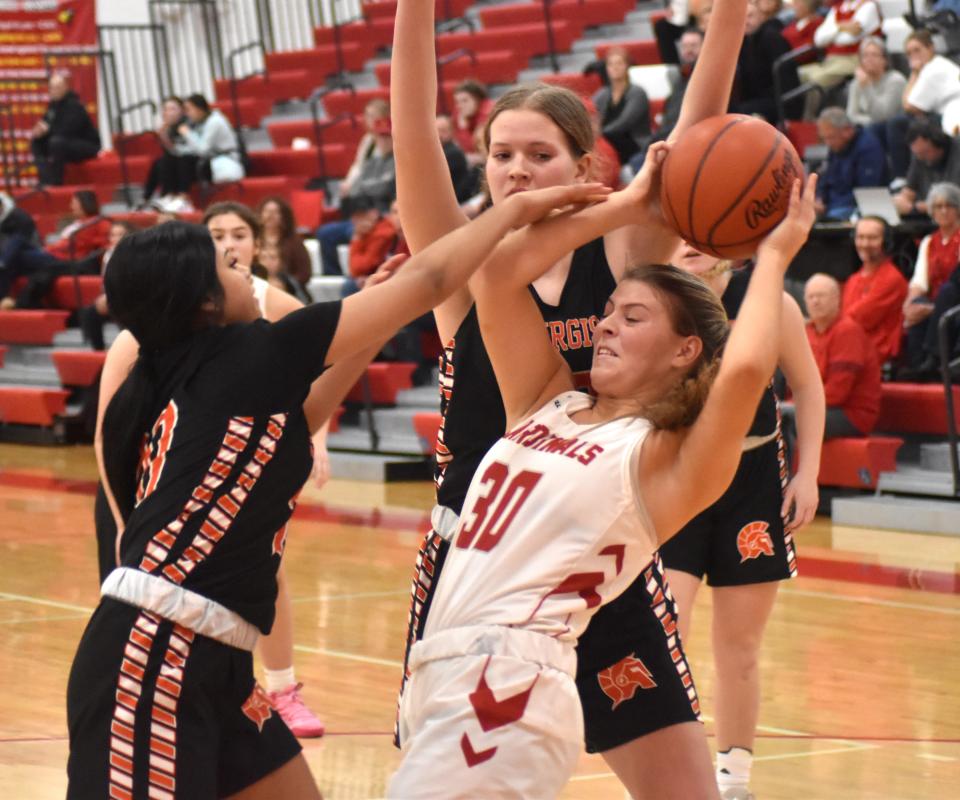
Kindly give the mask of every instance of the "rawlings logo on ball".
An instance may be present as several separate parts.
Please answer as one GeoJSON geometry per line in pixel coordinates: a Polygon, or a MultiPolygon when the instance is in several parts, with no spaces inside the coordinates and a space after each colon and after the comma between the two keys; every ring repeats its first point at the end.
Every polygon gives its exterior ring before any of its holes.
{"type": "Polygon", "coordinates": [[[798,169],[789,151],[785,150],[783,163],[779,169],[775,169],[770,173],[774,184],[765,198],[755,199],[745,208],[745,222],[752,229],[758,228],[761,221],[782,211],[785,205],[784,197],[788,197],[794,181],[799,177],[798,169]]]}
{"type": "Polygon", "coordinates": [[[601,689],[613,702],[612,709],[616,709],[619,704],[634,697],[637,688],[651,689],[657,686],[650,671],[643,662],[632,653],[620,661],[597,674],[598,681],[601,689]]]}
{"type": "Polygon", "coordinates": [[[772,539],[768,532],[769,524],[764,521],[757,521],[746,524],[739,532],[737,538],[737,547],[741,557],[741,564],[748,560],[759,558],[761,555],[768,556],[774,556],[774,547],[772,539]]]}

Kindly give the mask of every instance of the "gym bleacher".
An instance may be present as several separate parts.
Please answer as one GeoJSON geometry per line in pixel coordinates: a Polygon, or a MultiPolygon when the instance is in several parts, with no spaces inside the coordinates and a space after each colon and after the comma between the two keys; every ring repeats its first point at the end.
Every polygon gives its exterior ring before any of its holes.
{"type": "MultiPolygon", "coordinates": [[[[312,256],[314,300],[338,296],[343,278],[323,275],[314,233],[321,224],[340,218],[333,191],[349,170],[363,131],[362,110],[372,98],[388,99],[395,0],[357,4],[352,19],[318,20],[305,40],[297,19],[274,19],[272,32],[258,31],[252,15],[245,30],[229,30],[220,46],[226,66],[210,63],[202,84],[186,84],[195,65],[166,63],[178,94],[203,91],[240,132],[248,154],[249,176],[232,183],[207,186],[193,192],[196,208],[225,199],[253,205],[274,194],[288,198],[312,256]]],[[[437,0],[440,109],[451,109],[453,86],[469,77],[489,85],[493,98],[517,81],[544,80],[589,96],[600,86],[598,77],[582,70],[614,44],[626,48],[636,66],[650,67],[651,113],[661,111],[666,94],[651,22],[665,14],[662,5],[631,0],[556,0],[552,3],[437,0]]],[[[89,438],[89,408],[104,356],[87,348],[74,324],[74,312],[101,292],[99,277],[59,278],[43,309],[0,311],[0,440],[58,443],[89,438]]],[[[947,390],[942,384],[886,383],[883,388],[881,418],[875,434],[863,439],[835,439],[825,446],[820,474],[821,486],[861,501],[866,493],[955,498],[958,491],[946,440],[960,406],[960,388],[951,388],[953,415],[948,413],[947,390]]],[[[428,477],[439,423],[437,381],[416,388],[412,381],[415,364],[377,361],[351,393],[329,436],[334,474],[353,478],[428,477]]],[[[156,104],[170,86],[156,75],[146,97],[119,83],[113,107],[131,109],[111,131],[111,146],[96,158],[67,168],[65,185],[39,189],[26,185],[8,188],[18,206],[31,213],[43,237],[57,230],[77,189],[95,192],[106,216],[145,227],[154,223],[157,213],[138,208],[140,189],[152,161],[161,153],[150,108],[135,105],[156,104]]],[[[911,28],[902,16],[913,9],[905,0],[881,0],[887,46],[898,53],[911,28]]],[[[783,121],[784,129],[801,154],[818,143],[815,123],[783,121]]],[[[158,53],[143,54],[141,60],[118,64],[118,70],[161,70],[158,53]]],[[[196,221],[201,212],[188,212],[180,217],[196,221]]],[[[118,47],[119,59],[137,57],[118,47]]],[[[889,521],[895,527],[909,527],[898,517],[889,521]]]]}

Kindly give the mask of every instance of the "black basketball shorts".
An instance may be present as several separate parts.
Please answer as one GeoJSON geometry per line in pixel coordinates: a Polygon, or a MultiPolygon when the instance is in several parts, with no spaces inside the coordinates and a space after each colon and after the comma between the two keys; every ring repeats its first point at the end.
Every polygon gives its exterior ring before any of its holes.
{"type": "Polygon", "coordinates": [[[792,535],[785,531],[781,510],[788,473],[781,438],[777,438],[755,449],[744,452],[733,482],[718,501],[695,517],[660,549],[665,566],[700,577],[706,576],[710,586],[738,586],[782,580],[797,576],[796,555],[792,535]]]}
{"type": "Polygon", "coordinates": [[[677,626],[677,609],[666,583],[659,554],[623,594],[599,610],[577,643],[578,665],[576,682],[584,713],[586,748],[588,752],[604,752],[671,725],[699,720],[699,702],[693,679],[683,651],[677,626]]]}
{"type": "Polygon", "coordinates": [[[83,634],[68,682],[68,721],[70,745],[67,798],[81,800],[164,798],[207,800],[231,795],[258,781],[294,758],[302,749],[253,679],[252,653],[220,643],[142,609],[104,597],[83,634]]]}

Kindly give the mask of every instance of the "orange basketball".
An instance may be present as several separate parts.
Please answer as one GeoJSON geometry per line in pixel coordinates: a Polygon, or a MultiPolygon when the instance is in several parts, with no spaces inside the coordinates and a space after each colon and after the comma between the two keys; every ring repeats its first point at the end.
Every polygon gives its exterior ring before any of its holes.
{"type": "Polygon", "coordinates": [[[762,120],[744,115],[731,114],[703,120],[686,131],[673,146],[662,167],[661,201],[665,218],[689,244],[703,252],[724,258],[742,258],[755,254],[759,242],[785,217],[793,181],[803,175],[802,163],[794,148],[782,132],[762,120]]]}

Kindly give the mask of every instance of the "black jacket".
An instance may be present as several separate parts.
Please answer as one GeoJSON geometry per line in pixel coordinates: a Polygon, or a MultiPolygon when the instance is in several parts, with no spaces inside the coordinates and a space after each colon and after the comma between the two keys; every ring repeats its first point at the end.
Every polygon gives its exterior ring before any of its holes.
{"type": "MultiPolygon", "coordinates": [[[[769,121],[774,122],[775,109],[773,74],[773,63],[790,50],[790,45],[782,35],[779,20],[768,20],[753,33],[744,38],[738,60],[737,71],[730,110],[742,113],[762,113],[769,121]]],[[[781,92],[785,93],[800,85],[796,64],[792,62],[783,66],[781,73],[781,92]]],[[[787,104],[786,115],[788,119],[797,119],[802,112],[803,98],[796,98],[787,104]]]]}
{"type": "Polygon", "coordinates": [[[50,127],[47,136],[59,136],[69,139],[87,141],[101,148],[101,139],[96,126],[76,93],[70,91],[60,101],[50,101],[42,120],[50,127]]]}

